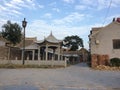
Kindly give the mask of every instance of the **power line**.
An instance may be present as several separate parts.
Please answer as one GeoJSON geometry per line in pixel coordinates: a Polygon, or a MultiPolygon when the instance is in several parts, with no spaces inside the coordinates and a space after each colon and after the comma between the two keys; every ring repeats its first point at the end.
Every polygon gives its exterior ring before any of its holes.
{"type": "Polygon", "coordinates": [[[108,16],[108,12],[109,13],[112,2],[112,0],[111,0],[106,13],[102,26],[104,25],[108,16]]]}

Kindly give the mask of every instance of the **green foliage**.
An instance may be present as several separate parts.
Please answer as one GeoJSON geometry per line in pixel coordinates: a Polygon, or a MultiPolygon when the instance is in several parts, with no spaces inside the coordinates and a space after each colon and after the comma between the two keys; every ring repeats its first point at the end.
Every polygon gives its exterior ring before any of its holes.
{"type": "Polygon", "coordinates": [[[120,65],[120,58],[112,58],[111,60],[110,58],[110,63],[112,66],[116,66],[119,67],[120,65]]]}
{"type": "Polygon", "coordinates": [[[13,23],[12,25],[11,21],[7,21],[7,23],[2,26],[2,30],[1,34],[3,38],[4,38],[12,44],[14,45],[20,42],[21,40],[21,36],[22,36],[21,32],[22,28],[16,23],[13,23]]]}
{"type": "Polygon", "coordinates": [[[80,47],[78,46],[85,47],[83,46],[83,42],[82,38],[78,37],[80,36],[74,35],[76,36],[69,36],[65,37],[63,41],[67,43],[65,44],[61,44],[64,46],[70,48],[71,51],[75,51],[80,47]]]}

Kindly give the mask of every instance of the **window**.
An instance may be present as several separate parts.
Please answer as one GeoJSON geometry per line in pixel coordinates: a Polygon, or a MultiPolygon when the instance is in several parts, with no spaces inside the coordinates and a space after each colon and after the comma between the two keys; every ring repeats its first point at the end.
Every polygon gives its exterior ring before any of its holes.
{"type": "Polygon", "coordinates": [[[120,49],[120,39],[114,39],[113,42],[113,49],[120,49]]]}

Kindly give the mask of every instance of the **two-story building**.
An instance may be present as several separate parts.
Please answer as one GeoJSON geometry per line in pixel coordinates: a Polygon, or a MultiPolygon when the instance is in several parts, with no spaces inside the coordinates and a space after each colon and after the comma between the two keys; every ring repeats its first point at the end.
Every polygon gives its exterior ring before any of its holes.
{"type": "Polygon", "coordinates": [[[91,55],[95,54],[102,55],[108,55],[110,59],[115,57],[120,58],[120,18],[116,18],[116,19],[114,18],[112,22],[109,24],[103,27],[96,27],[92,28],[92,30],[90,32],[89,39],[89,43],[90,51],[91,55]]]}

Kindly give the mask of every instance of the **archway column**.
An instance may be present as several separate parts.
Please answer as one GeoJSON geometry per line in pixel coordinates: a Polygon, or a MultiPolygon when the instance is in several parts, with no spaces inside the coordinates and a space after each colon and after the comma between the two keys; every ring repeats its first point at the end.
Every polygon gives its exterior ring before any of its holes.
{"type": "Polygon", "coordinates": [[[38,60],[40,60],[40,45],[38,48],[38,60]]]}
{"type": "Polygon", "coordinates": [[[48,60],[48,45],[46,43],[46,60],[48,60]]]}
{"type": "Polygon", "coordinates": [[[58,60],[60,60],[60,46],[58,46],[58,60]]]}
{"type": "Polygon", "coordinates": [[[55,59],[55,49],[53,49],[53,54],[52,57],[54,61],[55,59]]]}
{"type": "Polygon", "coordinates": [[[32,50],[32,60],[34,60],[35,56],[35,50],[32,50]]]}

